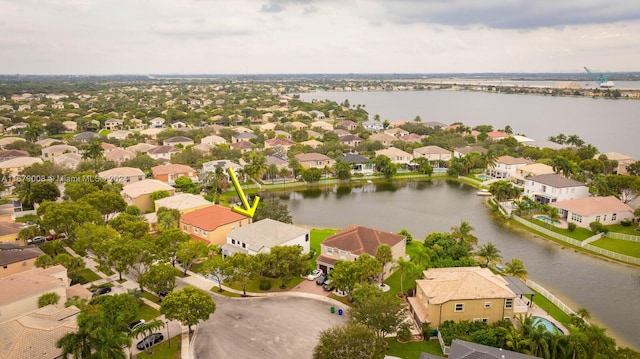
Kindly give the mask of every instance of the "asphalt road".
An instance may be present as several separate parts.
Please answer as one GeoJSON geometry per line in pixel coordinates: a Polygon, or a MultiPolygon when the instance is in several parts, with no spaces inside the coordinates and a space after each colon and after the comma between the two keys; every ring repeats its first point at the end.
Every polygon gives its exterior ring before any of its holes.
{"type": "Polygon", "coordinates": [[[287,359],[311,358],[313,349],[317,343],[319,332],[324,329],[347,322],[347,314],[340,316],[336,313],[330,314],[331,305],[325,302],[312,299],[293,297],[232,298],[215,296],[217,310],[209,320],[199,324],[193,350],[194,358],[203,359],[236,358],[287,359]]]}

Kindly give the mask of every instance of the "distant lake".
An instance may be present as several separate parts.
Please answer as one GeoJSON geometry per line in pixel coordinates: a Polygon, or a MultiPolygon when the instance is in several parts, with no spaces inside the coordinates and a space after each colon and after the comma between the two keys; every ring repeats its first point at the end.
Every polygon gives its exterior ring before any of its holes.
{"type": "Polygon", "coordinates": [[[390,121],[403,120],[412,120],[419,115],[423,121],[436,121],[448,124],[455,122],[462,122],[471,127],[488,124],[499,130],[510,124],[515,132],[537,140],[543,140],[561,133],[567,135],[576,134],[586,142],[595,146],[602,152],[620,152],[640,160],[640,148],[637,144],[640,133],[640,100],[578,98],[488,93],[482,92],[439,90],[435,91],[391,91],[369,92],[320,92],[300,94],[301,99],[306,101],[327,99],[341,103],[348,99],[351,105],[362,104],[372,119],[375,113],[390,121]]]}

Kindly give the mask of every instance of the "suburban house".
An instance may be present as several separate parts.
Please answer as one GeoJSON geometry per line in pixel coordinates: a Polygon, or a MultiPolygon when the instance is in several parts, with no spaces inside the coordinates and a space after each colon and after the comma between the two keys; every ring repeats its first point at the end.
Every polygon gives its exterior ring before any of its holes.
{"type": "Polygon", "coordinates": [[[535,163],[527,165],[519,166],[516,169],[516,173],[512,177],[512,181],[517,184],[523,186],[526,178],[546,174],[551,174],[555,173],[552,167],[548,165],[540,163],[535,163]]]}
{"type": "Polygon", "coordinates": [[[171,155],[175,153],[180,152],[180,149],[174,146],[170,145],[162,145],[150,149],[146,152],[150,157],[157,160],[168,161],[171,159],[171,155]]]}
{"type": "Polygon", "coordinates": [[[605,225],[611,225],[618,224],[623,220],[634,220],[633,208],[624,203],[614,196],[608,196],[606,197],[590,197],[554,202],[550,206],[557,208],[561,218],[565,219],[569,223],[575,223],[578,227],[589,228],[590,222],[599,222],[605,225]]]}
{"type": "Polygon", "coordinates": [[[72,133],[77,131],[77,122],[75,121],[71,121],[67,120],[69,121],[63,121],[62,123],[65,128],[66,128],[66,132],[72,133]]]}
{"type": "Polygon", "coordinates": [[[45,253],[38,247],[25,247],[12,243],[6,243],[0,242],[0,277],[5,277],[13,274],[31,270],[34,266],[36,258],[45,253]]]}
{"type": "Polygon", "coordinates": [[[471,153],[483,154],[487,154],[487,149],[484,148],[480,146],[466,146],[464,147],[454,148],[453,155],[455,157],[459,158],[471,153]]]}
{"type": "Polygon", "coordinates": [[[290,126],[294,128],[296,130],[303,130],[308,128],[308,127],[305,123],[298,121],[294,121],[289,123],[285,126],[290,126]]]}
{"type": "Polygon", "coordinates": [[[6,161],[0,162],[0,171],[3,173],[7,173],[13,177],[17,176],[23,170],[31,166],[36,163],[42,164],[43,163],[42,159],[38,158],[30,157],[18,157],[6,161]]]}
{"type": "Polygon", "coordinates": [[[160,207],[164,207],[170,209],[174,209],[180,212],[181,215],[187,213],[203,208],[213,206],[213,203],[207,200],[200,195],[196,195],[188,193],[178,193],[176,195],[160,199],[155,201],[155,207],[156,213],[160,207]]]}
{"type": "Polygon", "coordinates": [[[342,121],[335,123],[335,127],[337,128],[341,128],[345,129],[349,131],[353,131],[354,130],[358,127],[358,123],[349,120],[345,120],[343,121],[342,121]]]}
{"type": "Polygon", "coordinates": [[[46,160],[51,159],[54,157],[59,156],[66,153],[70,153],[77,154],[78,150],[76,147],[64,144],[60,144],[42,148],[42,153],[41,157],[46,160]]]}
{"type": "Polygon", "coordinates": [[[24,138],[16,137],[3,137],[5,138],[0,138],[0,149],[4,149],[4,147],[12,143],[19,141],[25,141],[25,139],[24,138]]]}
{"type": "Polygon", "coordinates": [[[496,141],[510,137],[510,135],[504,132],[498,131],[491,131],[486,133],[489,139],[496,141]]]}
{"type": "Polygon", "coordinates": [[[425,158],[430,161],[443,161],[447,162],[451,160],[452,156],[452,152],[448,150],[442,148],[438,146],[432,145],[434,146],[426,146],[417,148],[413,150],[413,154],[414,158],[421,158],[419,157],[425,158]]]}
{"type": "Polygon", "coordinates": [[[52,158],[54,163],[63,167],[71,169],[76,169],[82,160],[82,155],[75,153],[66,153],[52,158]]]}
{"type": "Polygon", "coordinates": [[[317,128],[325,131],[329,131],[333,130],[333,125],[329,124],[328,122],[322,121],[314,121],[316,122],[312,122],[310,125],[311,128],[317,128]]]}
{"type": "Polygon", "coordinates": [[[593,159],[597,159],[603,155],[609,160],[614,160],[618,162],[618,165],[616,171],[617,174],[624,175],[628,174],[627,167],[635,162],[633,158],[624,154],[616,152],[609,152],[601,154],[596,154],[593,159]]]}
{"type": "Polygon", "coordinates": [[[138,155],[134,152],[121,148],[116,148],[112,150],[104,153],[104,158],[109,161],[112,161],[118,164],[120,164],[125,161],[135,158],[138,155]]]}
{"type": "Polygon", "coordinates": [[[419,326],[428,322],[432,328],[437,328],[445,321],[449,320],[457,322],[464,320],[473,321],[480,321],[490,324],[506,319],[512,319],[516,314],[526,312],[528,308],[509,287],[509,282],[501,276],[493,274],[488,268],[474,267],[459,267],[455,268],[432,268],[423,272],[423,279],[416,280],[416,295],[408,298],[411,314],[419,326]]]}
{"type": "Polygon", "coordinates": [[[97,133],[93,132],[87,132],[89,131],[85,132],[82,132],[73,136],[74,140],[84,143],[91,142],[91,141],[100,137],[97,133]]]}
{"type": "Polygon", "coordinates": [[[142,212],[153,211],[154,209],[154,204],[151,198],[151,193],[159,191],[167,191],[171,196],[175,194],[175,188],[163,182],[152,179],[146,179],[138,182],[128,184],[124,186],[121,192],[122,197],[124,198],[128,205],[133,205],[138,207],[142,212]]]}
{"type": "Polygon", "coordinates": [[[183,232],[190,235],[193,239],[204,241],[208,244],[223,245],[227,242],[227,237],[234,229],[246,227],[251,224],[252,220],[244,215],[234,212],[229,208],[217,205],[213,205],[209,205],[183,214],[180,219],[180,227],[183,232]]]}
{"type": "Polygon", "coordinates": [[[20,231],[24,226],[22,223],[18,223],[10,221],[11,222],[0,222],[0,243],[12,243],[16,244],[17,243],[21,244],[22,240],[19,240],[18,235],[20,231]]]}
{"type": "Polygon", "coordinates": [[[269,253],[272,247],[290,245],[288,246],[301,245],[303,253],[309,253],[310,249],[310,231],[307,229],[284,223],[270,219],[264,219],[245,226],[238,227],[230,232],[227,236],[227,240],[222,249],[222,255],[228,256],[238,252],[254,255],[258,253],[269,253]]]}
{"type": "Polygon", "coordinates": [[[159,146],[145,143],[138,143],[138,144],[127,147],[126,149],[133,152],[138,153],[146,153],[150,150],[159,146]]]}
{"type": "Polygon", "coordinates": [[[327,133],[332,133],[336,134],[339,138],[345,136],[351,135],[351,133],[350,132],[343,129],[335,129],[332,131],[327,131],[327,133]]]}
{"type": "Polygon", "coordinates": [[[98,176],[109,183],[121,183],[125,184],[134,183],[145,179],[145,175],[143,171],[137,168],[129,167],[117,167],[112,169],[106,170],[98,173],[98,176]]]}
{"type": "MultiPolygon", "coordinates": [[[[367,254],[374,257],[379,246],[383,244],[388,244],[391,248],[393,257],[393,261],[406,256],[406,237],[393,233],[365,227],[361,226],[351,225],[328,237],[321,244],[321,253],[317,260],[318,268],[327,273],[334,268],[335,263],[340,260],[355,261],[360,255],[367,254]]],[[[387,278],[391,273],[392,263],[388,263],[384,269],[384,278],[387,278]]]]}
{"type": "Polygon", "coordinates": [[[224,138],[216,135],[211,135],[209,136],[203,137],[200,142],[202,144],[207,144],[215,146],[215,145],[228,143],[227,142],[224,138]]]}
{"type": "Polygon", "coordinates": [[[215,174],[217,168],[222,168],[223,172],[229,181],[231,180],[227,169],[232,168],[236,172],[236,176],[239,170],[243,168],[242,166],[232,161],[228,160],[213,160],[203,164],[203,172],[214,172],[215,174]]]}
{"type": "Polygon", "coordinates": [[[121,129],[124,123],[124,120],[118,119],[109,119],[105,121],[104,127],[106,130],[113,131],[121,129]]]}
{"type": "Polygon", "coordinates": [[[239,141],[241,142],[236,142],[231,144],[230,146],[232,149],[236,149],[241,151],[241,153],[243,153],[250,152],[253,148],[253,146],[251,142],[247,141],[239,141]]]}
{"type": "Polygon", "coordinates": [[[292,146],[296,144],[295,142],[289,139],[277,137],[275,138],[269,139],[264,142],[265,149],[267,149],[279,147],[283,148],[284,151],[288,152],[291,147],[292,146]]]}
{"type": "Polygon", "coordinates": [[[488,168],[489,174],[492,177],[498,179],[509,179],[515,175],[517,168],[527,165],[535,163],[534,161],[528,160],[524,158],[516,158],[507,155],[498,157],[495,161],[495,165],[488,168]]]}
{"type": "Polygon", "coordinates": [[[299,143],[304,146],[308,146],[314,149],[323,145],[323,142],[313,139],[305,141],[299,143]]]}
{"type": "Polygon", "coordinates": [[[159,129],[164,128],[165,124],[165,119],[158,117],[154,118],[149,121],[149,128],[159,129]]]}
{"type": "Polygon", "coordinates": [[[364,128],[368,131],[373,132],[377,132],[383,129],[384,127],[382,123],[377,121],[372,120],[368,120],[362,123],[362,124],[364,128]]]}
{"type": "Polygon", "coordinates": [[[304,153],[295,155],[295,157],[299,162],[302,167],[306,169],[313,168],[317,168],[322,169],[325,167],[330,167],[334,165],[334,160],[327,156],[319,153],[304,153]]]}
{"type": "Polygon", "coordinates": [[[29,157],[29,153],[27,151],[17,150],[7,150],[0,152],[0,162],[20,157],[29,157]]]}
{"type": "Polygon", "coordinates": [[[194,144],[194,141],[190,138],[183,136],[175,136],[166,139],[163,141],[163,145],[178,146],[186,147],[194,144]]]}
{"type": "Polygon", "coordinates": [[[128,130],[117,130],[107,134],[107,138],[109,139],[113,139],[122,140],[129,138],[128,137],[133,135],[133,132],[128,130]]]}
{"type": "Polygon", "coordinates": [[[152,176],[153,179],[161,181],[168,184],[173,185],[176,179],[180,177],[185,177],[190,179],[194,182],[198,182],[198,176],[197,171],[189,166],[180,164],[167,164],[165,165],[161,165],[155,166],[151,168],[152,176]]]}
{"type": "Polygon", "coordinates": [[[389,148],[375,151],[375,157],[382,155],[386,156],[390,159],[392,163],[398,164],[402,164],[406,165],[410,164],[413,159],[412,155],[406,152],[394,147],[389,148]]]}
{"type": "Polygon", "coordinates": [[[387,148],[391,146],[393,141],[398,140],[396,137],[382,133],[376,133],[369,136],[368,140],[372,142],[379,141],[383,146],[383,147],[387,148]]]}
{"type": "Polygon", "coordinates": [[[41,146],[42,147],[46,147],[50,146],[54,144],[62,144],[62,141],[58,139],[51,138],[47,138],[34,142],[37,144],[41,146]]]}
{"type": "Polygon", "coordinates": [[[400,138],[409,134],[409,132],[401,128],[397,127],[393,128],[390,128],[383,131],[383,133],[397,138],[400,138]]]}
{"type": "Polygon", "coordinates": [[[353,153],[344,153],[342,159],[342,161],[350,165],[352,174],[357,174],[370,175],[374,173],[374,166],[372,162],[366,157],[353,153]]]}
{"type": "Polygon", "coordinates": [[[348,146],[352,148],[354,148],[361,144],[363,140],[363,139],[356,135],[353,135],[349,134],[339,138],[340,143],[341,143],[348,146]]]}
{"type": "Polygon", "coordinates": [[[411,133],[398,138],[401,140],[408,143],[421,143],[423,136],[411,133]]]}
{"type": "Polygon", "coordinates": [[[100,143],[100,147],[102,148],[103,152],[108,152],[113,150],[117,148],[119,148],[115,145],[110,143],[105,142],[101,142],[103,143],[100,143]]]}
{"type": "Polygon", "coordinates": [[[266,166],[270,166],[272,164],[276,165],[279,171],[280,170],[284,168],[288,168],[288,161],[282,159],[278,157],[269,155],[270,156],[266,156],[266,160],[265,162],[266,166]]]}
{"type": "Polygon", "coordinates": [[[482,359],[503,359],[507,358],[512,359],[535,359],[536,357],[520,353],[489,346],[466,341],[454,338],[448,351],[448,357],[442,357],[434,354],[422,353],[419,359],[442,359],[446,358],[451,359],[469,359],[473,358],[482,359]]]}
{"type": "Polygon", "coordinates": [[[239,133],[232,135],[232,143],[245,142],[249,142],[253,139],[257,139],[258,136],[253,133],[249,132],[242,132],[244,133],[239,133]]]}
{"type": "Polygon", "coordinates": [[[539,203],[544,204],[555,202],[589,197],[588,187],[581,182],[567,178],[559,174],[552,173],[525,178],[524,191],[524,195],[539,203]]]}

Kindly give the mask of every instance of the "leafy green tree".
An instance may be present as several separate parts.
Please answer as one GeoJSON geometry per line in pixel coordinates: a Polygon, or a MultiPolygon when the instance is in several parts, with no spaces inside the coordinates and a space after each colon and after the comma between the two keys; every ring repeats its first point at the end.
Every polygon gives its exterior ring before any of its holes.
{"type": "Polygon", "coordinates": [[[82,181],[78,182],[74,182],[70,181],[65,183],[64,195],[73,201],[77,201],[89,194],[100,190],[97,184],[92,182],[84,182],[82,181]]]}
{"type": "MultiPolygon", "coordinates": [[[[151,335],[161,329],[165,327],[165,323],[161,320],[155,319],[144,323],[138,326],[131,332],[131,337],[135,337],[141,334],[145,337],[151,335]]],[[[153,354],[150,351],[152,342],[145,342],[149,345],[145,348],[148,354],[153,354]]]]}
{"type": "Polygon", "coordinates": [[[416,157],[418,158],[414,158],[411,162],[416,164],[417,165],[416,170],[420,173],[425,174],[429,176],[431,176],[433,172],[433,168],[430,164],[428,159],[423,157],[416,157]]]}
{"type": "Polygon", "coordinates": [[[408,230],[403,228],[398,234],[406,237],[406,243],[409,244],[413,241],[413,238],[411,234],[408,230]]]}
{"type": "Polygon", "coordinates": [[[383,339],[390,333],[396,332],[406,317],[405,310],[401,303],[391,296],[381,295],[374,295],[360,301],[354,302],[353,306],[349,309],[349,315],[354,322],[365,325],[374,330],[378,338],[383,339]]]}
{"type": "Polygon", "coordinates": [[[377,171],[383,174],[385,178],[389,179],[393,177],[397,172],[397,165],[390,160],[386,155],[380,155],[373,159],[373,162],[377,171]]]}
{"type": "Polygon", "coordinates": [[[348,322],[346,325],[333,327],[320,332],[319,341],[314,349],[313,356],[314,359],[332,359],[353,358],[382,359],[385,355],[382,344],[382,340],[376,336],[374,330],[364,325],[352,322],[348,322]]]}
{"type": "Polygon", "coordinates": [[[253,221],[256,222],[267,218],[275,220],[280,222],[292,224],[292,217],[287,205],[287,204],[278,200],[268,200],[266,201],[261,201],[259,202],[253,217],[253,221]]]}
{"type": "Polygon", "coordinates": [[[185,177],[178,177],[174,182],[174,187],[179,191],[185,193],[197,194],[200,193],[200,189],[198,185],[193,182],[191,178],[185,177]]]}
{"type": "Polygon", "coordinates": [[[162,264],[152,265],[146,272],[139,276],[138,281],[141,287],[146,288],[157,294],[158,294],[158,299],[160,299],[159,293],[163,291],[171,291],[175,288],[176,276],[176,269],[169,264],[161,263],[162,264]]]}
{"type": "Polygon", "coordinates": [[[37,211],[38,215],[42,216],[42,227],[46,230],[52,230],[56,233],[65,233],[72,235],[76,229],[83,224],[88,223],[102,224],[103,220],[102,216],[98,211],[88,204],[80,202],[70,202],[66,201],[61,203],[51,202],[43,202],[37,211]]]}
{"type": "Polygon", "coordinates": [[[170,196],[170,192],[166,190],[160,190],[151,193],[150,196],[151,201],[154,202],[160,199],[162,199],[170,196]]]}
{"type": "Polygon", "coordinates": [[[200,241],[191,240],[181,243],[178,248],[176,254],[177,259],[178,259],[183,267],[184,271],[184,275],[186,275],[188,270],[193,266],[197,260],[199,260],[207,255],[209,250],[207,246],[204,242],[200,241]]]}
{"type": "Polygon", "coordinates": [[[122,163],[122,167],[130,167],[137,168],[145,172],[145,173],[149,173],[151,168],[158,165],[158,161],[152,158],[147,154],[141,154],[131,159],[127,160],[122,163]]]}
{"type": "Polygon", "coordinates": [[[334,172],[336,176],[339,180],[347,180],[351,178],[351,170],[350,165],[340,160],[336,160],[334,167],[334,172]]]}
{"type": "Polygon", "coordinates": [[[73,256],[65,252],[64,253],[60,253],[53,257],[53,265],[60,265],[64,266],[67,270],[70,277],[77,276],[80,272],[86,268],[86,265],[83,258],[79,257],[73,256]]]}
{"type": "Polygon", "coordinates": [[[119,280],[122,280],[122,272],[128,273],[129,269],[136,263],[136,250],[135,243],[131,240],[121,237],[116,237],[109,242],[108,262],[110,266],[112,266],[119,275],[119,280]]]}
{"type": "Polygon", "coordinates": [[[103,158],[104,157],[103,150],[99,141],[93,141],[85,151],[83,152],[82,157],[84,159],[92,159],[96,161],[103,158]]]}
{"type": "Polygon", "coordinates": [[[277,277],[281,278],[281,288],[286,288],[287,283],[293,278],[301,275],[305,273],[308,267],[306,260],[306,256],[302,253],[302,247],[298,245],[296,246],[276,246],[271,248],[270,255],[273,265],[273,274],[277,277]]]}
{"type": "Polygon", "coordinates": [[[302,173],[302,177],[305,182],[309,182],[311,183],[320,181],[322,177],[322,172],[320,169],[316,168],[311,168],[304,170],[302,173]]]}
{"type": "Polygon", "coordinates": [[[188,326],[190,334],[192,331],[192,326],[203,320],[209,319],[210,315],[214,313],[216,309],[216,305],[211,296],[206,292],[191,286],[187,286],[181,289],[171,292],[163,299],[161,306],[160,311],[167,319],[180,321],[183,325],[188,326]]]}
{"type": "Polygon", "coordinates": [[[60,297],[57,293],[53,292],[47,292],[49,293],[45,293],[38,298],[38,308],[40,308],[44,307],[48,305],[56,305],[59,303],[60,297]]]}
{"type": "Polygon", "coordinates": [[[109,191],[100,190],[98,191],[92,192],[82,197],[80,201],[84,201],[96,209],[104,216],[105,222],[108,222],[108,218],[110,214],[123,212],[126,208],[128,206],[120,194],[109,191]]]}
{"type": "Polygon", "coordinates": [[[153,251],[155,255],[162,260],[166,260],[169,259],[172,265],[175,266],[176,254],[176,249],[183,243],[192,239],[189,235],[184,233],[179,228],[172,228],[174,229],[163,230],[154,240],[155,247],[153,251]]]}
{"type": "Polygon", "coordinates": [[[213,255],[206,260],[203,264],[202,270],[203,274],[208,275],[214,278],[217,282],[219,287],[218,291],[223,292],[222,285],[224,278],[234,269],[230,266],[230,262],[225,259],[222,255],[213,255]]]}
{"type": "Polygon", "coordinates": [[[149,225],[147,221],[143,218],[139,216],[135,216],[124,213],[123,212],[108,222],[108,226],[114,229],[123,236],[128,236],[132,238],[140,238],[149,232],[149,225]]]}
{"type": "Polygon", "coordinates": [[[258,269],[253,257],[241,252],[238,252],[226,258],[228,259],[229,265],[232,269],[228,274],[228,280],[233,283],[238,283],[243,291],[243,297],[246,297],[246,287],[251,281],[257,277],[258,273],[258,269]]]}
{"type": "Polygon", "coordinates": [[[404,282],[408,281],[415,284],[415,279],[420,278],[421,274],[420,268],[416,264],[411,261],[408,261],[401,257],[396,261],[395,267],[400,275],[400,292],[404,294],[404,282]]]}
{"type": "Polygon", "coordinates": [[[32,195],[33,203],[41,203],[45,201],[55,201],[60,195],[60,191],[57,186],[54,182],[46,181],[40,182],[35,182],[31,184],[31,191],[32,195]]]}
{"type": "Polygon", "coordinates": [[[54,265],[54,261],[52,257],[50,255],[46,254],[41,254],[43,255],[38,256],[34,262],[34,266],[40,268],[46,268],[50,267],[54,265]]]}

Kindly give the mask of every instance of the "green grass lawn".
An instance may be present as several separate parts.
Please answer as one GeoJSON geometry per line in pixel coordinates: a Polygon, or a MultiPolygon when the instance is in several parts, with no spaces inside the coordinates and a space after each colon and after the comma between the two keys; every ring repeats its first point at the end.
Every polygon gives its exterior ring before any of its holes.
{"type": "Polygon", "coordinates": [[[543,296],[536,291],[534,289],[535,294],[533,297],[533,302],[550,315],[561,323],[566,326],[570,323],[570,316],[561,310],[555,305],[548,300],[543,296]]]}
{"type": "Polygon", "coordinates": [[[141,296],[144,298],[157,304],[159,304],[158,299],[158,297],[154,294],[150,292],[146,291],[141,294],[141,296]]]}
{"type": "Polygon", "coordinates": [[[79,271],[77,276],[73,276],[72,281],[74,282],[71,284],[84,284],[92,282],[100,279],[102,278],[90,269],[88,268],[82,269],[84,270],[79,271]]]}
{"type": "MultiPolygon", "coordinates": [[[[567,229],[563,228],[558,228],[551,225],[551,226],[539,220],[535,219],[531,219],[525,218],[531,222],[556,233],[561,234],[579,241],[582,241],[591,237],[595,234],[587,229],[578,227],[572,232],[567,229]]],[[[547,237],[543,234],[530,228],[520,224],[524,228],[528,231],[537,234],[546,238],[547,237]]]]}
{"type": "Polygon", "coordinates": [[[320,244],[328,237],[339,231],[335,229],[312,229],[310,232],[310,249],[315,251],[314,259],[313,257],[310,261],[310,268],[315,269],[317,265],[316,260],[320,254],[321,250],[320,244]]]}
{"type": "Polygon", "coordinates": [[[394,338],[385,338],[389,345],[386,355],[399,357],[405,359],[418,359],[422,352],[443,356],[443,354],[438,341],[437,340],[414,342],[404,343],[400,343],[394,338]]]}
{"type": "Polygon", "coordinates": [[[146,352],[142,352],[137,355],[137,358],[145,358],[168,359],[177,359],[181,358],[181,334],[173,337],[169,340],[165,340],[155,346],[151,347],[152,354],[147,354],[146,352]],[[169,342],[172,345],[169,349],[169,342]]]}
{"type": "MultiPolygon", "coordinates": [[[[245,288],[246,292],[264,293],[265,292],[284,292],[289,290],[293,288],[302,282],[305,278],[294,278],[289,281],[286,288],[282,289],[280,287],[281,283],[281,279],[275,278],[262,277],[252,281],[245,288]],[[268,280],[271,284],[271,289],[267,291],[260,290],[260,280],[268,280]]],[[[231,288],[238,290],[243,290],[237,283],[230,284],[232,283],[222,283],[231,288]]]]}
{"type": "Polygon", "coordinates": [[[221,292],[218,291],[218,286],[215,286],[209,289],[209,290],[214,293],[220,294],[229,297],[241,297],[241,294],[236,293],[224,290],[221,292]]]}
{"type": "Polygon", "coordinates": [[[139,318],[144,319],[147,321],[153,320],[162,314],[159,311],[144,303],[143,303],[139,305],[139,310],[138,314],[139,318]]]}
{"type": "Polygon", "coordinates": [[[594,246],[622,254],[638,258],[640,258],[640,243],[636,242],[621,240],[604,237],[601,239],[591,243],[594,246]]]}
{"type": "Polygon", "coordinates": [[[638,223],[633,223],[629,226],[623,226],[619,224],[615,225],[613,225],[605,226],[605,228],[609,229],[610,232],[614,232],[631,235],[638,236],[640,236],[640,232],[636,231],[638,227],[638,223]]]}

